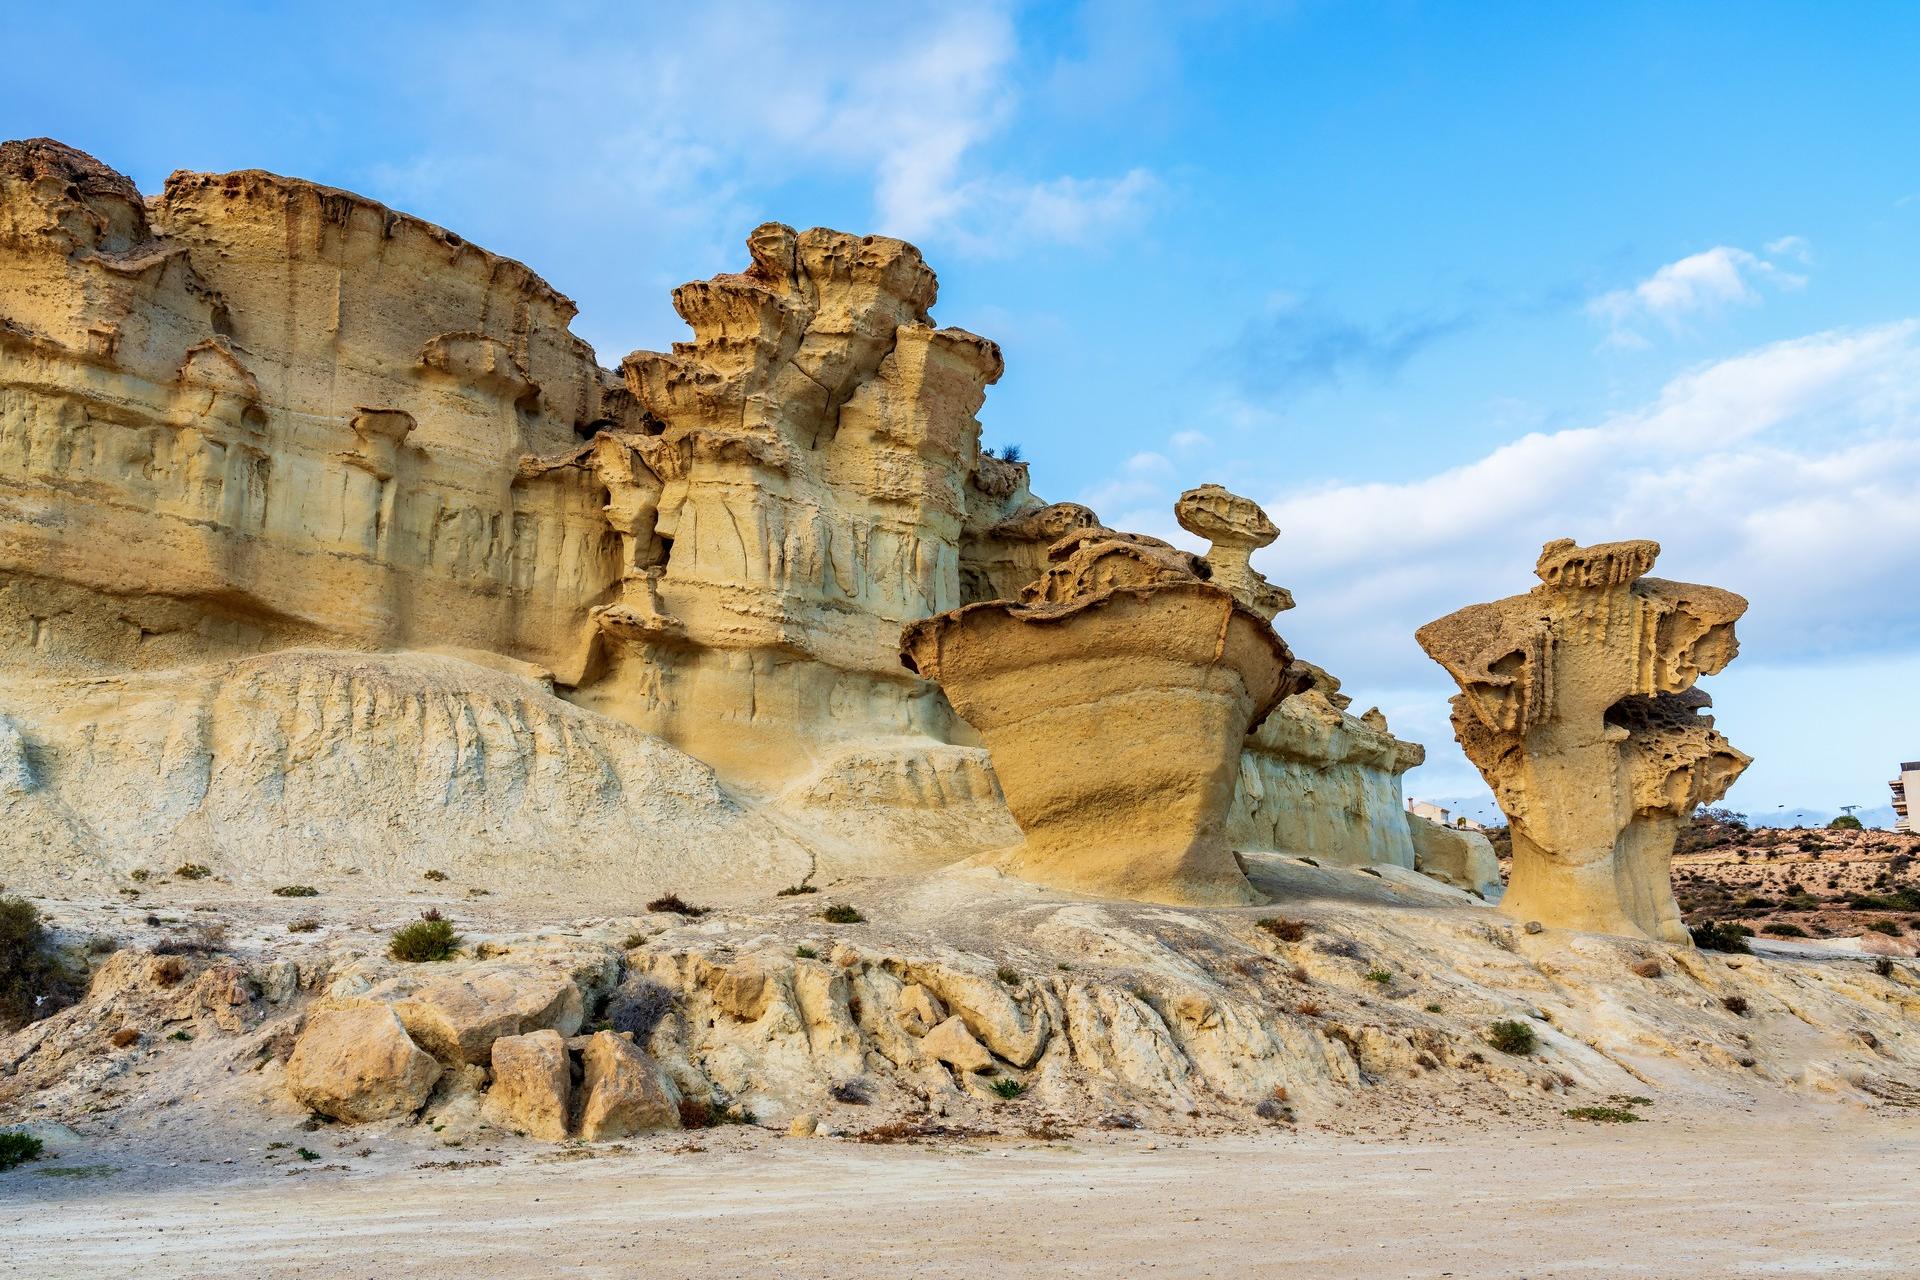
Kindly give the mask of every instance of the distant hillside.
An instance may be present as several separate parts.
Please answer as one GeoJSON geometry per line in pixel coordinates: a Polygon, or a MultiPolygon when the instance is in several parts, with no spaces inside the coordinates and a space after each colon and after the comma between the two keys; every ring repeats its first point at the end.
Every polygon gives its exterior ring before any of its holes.
{"type": "MultiPolygon", "coordinates": [[[[1779,828],[1822,828],[1840,813],[1838,809],[1779,808],[1768,811],[1744,811],[1750,824],[1756,827],[1779,828]]],[[[1488,826],[1504,825],[1505,819],[1490,796],[1429,798],[1419,797],[1447,809],[1455,817],[1465,817],[1488,826]]],[[[1891,829],[1895,816],[1890,804],[1859,809],[1855,813],[1865,827],[1891,829]]]]}

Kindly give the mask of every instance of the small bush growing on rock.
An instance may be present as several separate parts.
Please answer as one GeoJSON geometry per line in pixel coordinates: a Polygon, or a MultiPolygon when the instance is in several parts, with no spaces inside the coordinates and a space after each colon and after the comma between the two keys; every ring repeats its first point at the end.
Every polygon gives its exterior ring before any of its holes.
{"type": "Polygon", "coordinates": [[[0,1033],[52,1013],[72,1002],[78,992],[79,981],[54,954],[37,909],[21,897],[0,898],[0,1033]]]}
{"type": "Polygon", "coordinates": [[[1608,1106],[1584,1106],[1570,1109],[1565,1112],[1568,1117],[1580,1120],[1605,1123],[1628,1123],[1640,1121],[1644,1118],[1630,1110],[1608,1106]]]}
{"type": "Polygon", "coordinates": [[[274,895],[289,898],[302,898],[318,896],[320,891],[312,885],[295,885],[280,886],[271,891],[274,895]]]}
{"type": "Polygon", "coordinates": [[[668,893],[647,903],[646,908],[649,912],[675,914],[690,918],[696,918],[707,914],[708,909],[690,905],[674,893],[668,893]]]}
{"type": "Polygon", "coordinates": [[[647,935],[637,932],[628,934],[622,945],[622,949],[629,951],[643,946],[647,940],[647,935]]]}
{"type": "Polygon", "coordinates": [[[776,896],[782,897],[808,895],[818,892],[817,887],[803,883],[790,886],[778,891],[776,896]]]}
{"type": "Polygon", "coordinates": [[[1270,917],[1258,921],[1258,927],[1268,932],[1283,942],[1300,942],[1309,930],[1306,922],[1279,917],[1270,917]]]}
{"type": "Polygon", "coordinates": [[[429,909],[417,920],[396,931],[390,940],[389,955],[394,959],[407,962],[438,962],[448,960],[457,953],[461,939],[450,921],[445,920],[436,909],[429,909]]]}
{"type": "Polygon", "coordinates": [[[1010,986],[1017,986],[1021,979],[1020,973],[1004,964],[997,969],[996,976],[1001,983],[1010,986]]]}
{"type": "Polygon", "coordinates": [[[1747,939],[1753,936],[1753,931],[1745,926],[1733,922],[1707,921],[1688,927],[1693,941],[1699,949],[1730,953],[1749,953],[1751,949],[1747,939]]]}
{"type": "Polygon", "coordinates": [[[1313,1000],[1307,1000],[1296,1004],[1294,1008],[1295,1014],[1302,1017],[1313,1018],[1320,1017],[1325,1011],[1324,1006],[1313,1000]]]}
{"type": "Polygon", "coordinates": [[[430,869],[423,873],[423,878],[430,882],[446,882],[449,878],[446,873],[435,869],[430,869]]]}
{"type": "Polygon", "coordinates": [[[1025,1092],[1027,1087],[1023,1082],[1009,1078],[1000,1078],[993,1081],[989,1086],[992,1092],[1000,1098],[1010,1100],[1018,1097],[1025,1092]]]}
{"type": "Polygon", "coordinates": [[[1723,998],[1721,1002],[1723,1008],[1736,1015],[1745,1016],[1749,1010],[1749,1003],[1744,997],[1737,995],[1730,995],[1723,998]]]}
{"type": "Polygon", "coordinates": [[[1875,961],[1874,966],[1875,972],[1881,977],[1892,977],[1895,968],[1890,958],[1881,957],[1875,961]]]}
{"type": "Polygon", "coordinates": [[[1765,934],[1782,937],[1804,938],[1808,936],[1807,930],[1796,924],[1789,922],[1782,922],[1774,921],[1762,926],[1761,932],[1765,934]]]}
{"type": "Polygon", "coordinates": [[[320,1160],[320,1154],[303,1146],[296,1149],[296,1155],[304,1162],[310,1162],[320,1160]]]}
{"type": "Polygon", "coordinates": [[[849,1105],[865,1106],[870,1104],[871,1098],[866,1085],[858,1080],[849,1080],[834,1084],[829,1091],[835,1101],[849,1105]]]}
{"type": "Polygon", "coordinates": [[[673,1007],[675,996],[672,990],[660,983],[644,977],[629,978],[614,993],[607,1008],[607,1023],[615,1032],[631,1032],[637,1044],[645,1045],[659,1023],[673,1007]]]}
{"type": "Polygon", "coordinates": [[[805,959],[817,959],[819,955],[818,951],[814,948],[804,944],[796,946],[795,954],[796,958],[805,959]]]}
{"type": "Polygon", "coordinates": [[[308,933],[318,931],[322,924],[316,917],[306,916],[290,922],[287,927],[289,933],[308,933]]]}
{"type": "Polygon", "coordinates": [[[1868,930],[1887,935],[1898,935],[1901,931],[1899,925],[1892,921],[1882,919],[1871,922],[1867,926],[1868,930]]]}
{"type": "Polygon", "coordinates": [[[1256,1104],[1255,1113],[1259,1118],[1280,1123],[1291,1123],[1294,1119],[1293,1109],[1282,1099],[1269,1097],[1256,1104]]]}
{"type": "Polygon", "coordinates": [[[866,917],[851,905],[842,903],[830,904],[818,917],[830,923],[843,924],[860,923],[865,922],[866,917]]]}
{"type": "Polygon", "coordinates": [[[1425,1006],[1425,1012],[1438,1014],[1442,1012],[1442,1006],[1437,1003],[1430,1003],[1425,1006]]]}
{"type": "Polygon", "coordinates": [[[123,1027],[113,1033],[109,1041],[115,1048],[125,1048],[137,1042],[140,1038],[140,1033],[135,1027],[123,1027]]]}
{"type": "Polygon", "coordinates": [[[1366,980],[1381,986],[1385,986],[1391,984],[1393,980],[1393,974],[1383,969],[1375,968],[1370,970],[1364,975],[1366,980]]]}
{"type": "Polygon", "coordinates": [[[1517,1020],[1503,1020],[1494,1023],[1489,1029],[1487,1040],[1492,1047],[1501,1052],[1517,1056],[1524,1056],[1533,1053],[1537,1046],[1537,1037],[1532,1028],[1525,1023],[1517,1020]]]}
{"type": "Polygon", "coordinates": [[[43,1143],[41,1139],[21,1131],[0,1131],[0,1171],[10,1170],[24,1163],[38,1159],[43,1151],[43,1143]]]}
{"type": "Polygon", "coordinates": [[[755,1117],[750,1113],[703,1099],[683,1096],[678,1107],[682,1127],[689,1129],[717,1127],[724,1125],[749,1125],[755,1123],[755,1117]]]}
{"type": "Polygon", "coordinates": [[[174,874],[178,878],[191,881],[195,881],[205,878],[211,874],[210,869],[202,864],[192,863],[186,863],[176,868],[174,874]]]}
{"type": "Polygon", "coordinates": [[[192,1034],[182,1029],[173,1032],[167,1037],[169,1040],[184,1043],[191,1042],[194,1038],[192,1034]]]}
{"type": "Polygon", "coordinates": [[[145,869],[137,869],[129,873],[129,877],[137,883],[145,883],[150,877],[150,872],[145,869]]]}

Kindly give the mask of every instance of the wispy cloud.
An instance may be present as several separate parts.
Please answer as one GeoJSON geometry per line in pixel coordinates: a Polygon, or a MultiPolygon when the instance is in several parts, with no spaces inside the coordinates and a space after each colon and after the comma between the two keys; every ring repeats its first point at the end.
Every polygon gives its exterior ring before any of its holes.
{"type": "Polygon", "coordinates": [[[1588,313],[1610,325],[1609,343],[1625,347],[1643,347],[1649,344],[1640,327],[1645,321],[1656,321],[1674,332],[1696,319],[1731,306],[1757,306],[1763,301],[1763,289],[1796,289],[1806,285],[1807,277],[1785,269],[1780,261],[1809,262],[1809,246],[1800,236],[1787,236],[1768,243],[1763,256],[1732,246],[1717,246],[1664,265],[1632,287],[1613,290],[1592,299],[1587,306],[1588,313]]]}
{"type": "MultiPolygon", "coordinates": [[[[1297,651],[1332,668],[1358,700],[1386,704],[1400,729],[1427,742],[1433,762],[1420,786],[1460,788],[1472,775],[1450,742],[1444,703],[1455,690],[1411,639],[1418,626],[1464,605],[1525,591],[1541,544],[1562,535],[1584,542],[1648,536],[1664,544],[1657,573],[1736,589],[1753,603],[1740,628],[1747,667],[1787,668],[1889,654],[1920,655],[1920,598],[1897,585],[1911,577],[1912,548],[1920,542],[1920,319],[1870,329],[1825,331],[1694,368],[1674,378],[1647,404],[1588,425],[1526,434],[1475,459],[1399,483],[1370,482],[1256,493],[1283,533],[1255,562],[1300,602],[1279,624],[1297,651]]],[[[1170,506],[1180,489],[1207,477],[1156,452],[1090,494],[1107,522],[1167,536],[1170,506]]],[[[1794,780],[1760,769],[1753,786],[1795,796],[1794,780]]]]}
{"type": "Polygon", "coordinates": [[[1471,326],[1467,315],[1408,311],[1371,324],[1352,320],[1313,302],[1289,295],[1275,299],[1267,312],[1249,324],[1224,355],[1229,374],[1248,395],[1285,399],[1316,387],[1362,378],[1379,380],[1393,376],[1429,346],[1471,326]]]}

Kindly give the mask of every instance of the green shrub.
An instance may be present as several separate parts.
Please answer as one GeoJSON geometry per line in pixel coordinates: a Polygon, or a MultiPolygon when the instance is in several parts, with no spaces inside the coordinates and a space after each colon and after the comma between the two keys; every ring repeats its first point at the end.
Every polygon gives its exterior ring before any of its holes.
{"type": "Polygon", "coordinates": [[[430,882],[446,882],[449,878],[446,873],[435,869],[430,869],[423,873],[423,878],[430,882]]]}
{"type": "Polygon", "coordinates": [[[1530,1026],[1518,1020],[1503,1020],[1494,1023],[1489,1029],[1487,1040],[1490,1045],[1501,1052],[1517,1056],[1524,1056],[1533,1053],[1537,1046],[1537,1036],[1530,1026]]]}
{"type": "Polygon", "coordinates": [[[320,891],[313,886],[305,885],[288,885],[275,888],[272,892],[275,896],[290,898],[302,898],[318,896],[320,891]]]}
{"type": "Polygon", "coordinates": [[[861,923],[867,919],[852,905],[840,903],[830,905],[819,914],[819,918],[831,923],[842,924],[861,923]]]}
{"type": "Polygon", "coordinates": [[[1364,976],[1366,980],[1381,986],[1389,985],[1394,980],[1391,972],[1378,968],[1370,969],[1364,976]]]}
{"type": "Polygon", "coordinates": [[[1761,932],[1768,935],[1783,937],[1803,938],[1809,936],[1807,930],[1796,924],[1789,922],[1781,922],[1775,921],[1763,925],[1761,932]]]}
{"type": "Polygon", "coordinates": [[[649,912],[677,914],[689,918],[697,918],[707,913],[709,909],[690,905],[674,893],[668,893],[647,903],[646,908],[649,912]]]}
{"type": "Polygon", "coordinates": [[[437,910],[431,909],[422,913],[421,918],[397,930],[390,940],[389,955],[396,960],[411,962],[436,962],[449,960],[457,953],[461,939],[450,921],[443,918],[437,910]]]}
{"type": "Polygon", "coordinates": [[[1899,925],[1894,922],[1882,919],[1871,922],[1867,926],[1868,930],[1887,935],[1897,936],[1901,931],[1899,925]]]}
{"type": "Polygon", "coordinates": [[[1027,1086],[1020,1081],[1005,1077],[994,1080],[989,1086],[992,1092],[1002,1099],[1010,1100],[1018,1097],[1026,1091],[1027,1086]]]}
{"type": "Polygon", "coordinates": [[[1690,934],[1695,945],[1700,949],[1730,953],[1749,953],[1750,949],[1747,939],[1753,936],[1753,930],[1735,922],[1707,921],[1690,927],[1690,934]]]}
{"type": "Polygon", "coordinates": [[[10,1170],[24,1163],[38,1159],[43,1151],[43,1140],[21,1131],[0,1131],[0,1171],[10,1170]]]}
{"type": "Polygon", "coordinates": [[[296,1155],[303,1161],[307,1162],[316,1161],[322,1157],[317,1153],[303,1146],[296,1149],[296,1155]]]}
{"type": "Polygon", "coordinates": [[[1722,998],[1721,1004],[1725,1010],[1740,1016],[1745,1016],[1749,1010],[1749,1003],[1744,997],[1737,995],[1730,995],[1722,998]]]}
{"type": "Polygon", "coordinates": [[[210,869],[202,864],[192,863],[186,863],[175,869],[174,875],[180,879],[195,881],[205,878],[211,874],[210,869]]]}
{"type": "Polygon", "coordinates": [[[778,891],[776,895],[781,897],[806,895],[818,892],[816,887],[806,884],[797,884],[778,891]]]}
{"type": "Polygon", "coordinates": [[[803,944],[796,947],[795,956],[801,959],[817,959],[819,954],[815,948],[803,944]]]}
{"type": "Polygon", "coordinates": [[[1850,814],[1844,814],[1827,823],[1827,829],[1834,830],[1863,830],[1863,824],[1861,820],[1850,814]]]}
{"type": "Polygon", "coordinates": [[[1630,1110],[1607,1106],[1585,1106],[1569,1109],[1565,1113],[1568,1117],[1580,1120],[1607,1123],[1629,1123],[1642,1121],[1643,1117],[1630,1110]]]}
{"type": "Polygon", "coordinates": [[[22,898],[0,898],[0,1033],[12,1029],[63,1008],[77,997],[80,981],[54,953],[37,909],[22,898]]]}

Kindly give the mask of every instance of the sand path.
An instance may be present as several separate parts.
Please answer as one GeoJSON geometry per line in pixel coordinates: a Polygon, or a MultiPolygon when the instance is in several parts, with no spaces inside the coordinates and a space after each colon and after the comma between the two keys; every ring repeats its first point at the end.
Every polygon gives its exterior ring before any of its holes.
{"type": "Polygon", "coordinates": [[[523,1160],[492,1168],[247,1173],[238,1180],[131,1191],[14,1174],[0,1182],[0,1273],[37,1276],[244,1277],[793,1277],[1180,1276],[1445,1277],[1912,1277],[1920,1272],[1920,1114],[1808,1111],[1785,1117],[1746,1112],[1630,1125],[1430,1133],[1414,1139],[1317,1133],[1180,1140],[1142,1135],[1099,1136],[1064,1144],[883,1146],[727,1132],[696,1153],[657,1145],[590,1160],[523,1160]]]}

